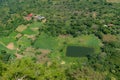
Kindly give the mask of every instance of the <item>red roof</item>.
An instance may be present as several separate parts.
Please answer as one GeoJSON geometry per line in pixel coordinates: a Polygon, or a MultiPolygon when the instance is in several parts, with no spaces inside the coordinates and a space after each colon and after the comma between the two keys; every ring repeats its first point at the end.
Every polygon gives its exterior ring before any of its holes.
{"type": "Polygon", "coordinates": [[[34,15],[31,13],[27,15],[29,16],[27,17],[32,17],[34,15]]]}

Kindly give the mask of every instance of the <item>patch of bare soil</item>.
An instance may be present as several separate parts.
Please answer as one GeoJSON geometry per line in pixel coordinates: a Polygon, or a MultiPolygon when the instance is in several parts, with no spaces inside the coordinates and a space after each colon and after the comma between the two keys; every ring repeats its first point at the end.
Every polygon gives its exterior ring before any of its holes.
{"type": "Polygon", "coordinates": [[[50,50],[46,49],[39,49],[39,50],[42,54],[46,54],[50,53],[50,50]]]}
{"type": "Polygon", "coordinates": [[[69,35],[59,35],[60,38],[65,38],[71,36],[69,35]]]}
{"type": "Polygon", "coordinates": [[[19,38],[23,35],[20,33],[19,33],[14,37],[19,38]]]}
{"type": "Polygon", "coordinates": [[[25,34],[24,36],[26,36],[28,38],[32,39],[33,41],[37,38],[36,37],[35,35],[29,35],[25,34]]]}
{"type": "Polygon", "coordinates": [[[16,31],[21,32],[25,30],[26,28],[27,30],[27,26],[23,25],[21,25],[17,27],[16,30],[16,31]]]}
{"type": "Polygon", "coordinates": [[[27,48],[26,49],[23,53],[24,56],[30,56],[34,57],[36,55],[33,53],[37,53],[36,52],[35,48],[29,47],[27,48]]]}
{"type": "Polygon", "coordinates": [[[24,56],[17,53],[15,55],[17,59],[20,59],[24,56]]]}
{"type": "Polygon", "coordinates": [[[28,48],[27,47],[25,51],[30,52],[35,50],[35,48],[29,47],[28,48]]]}
{"type": "Polygon", "coordinates": [[[103,41],[106,42],[110,42],[118,40],[116,39],[118,38],[114,35],[108,34],[104,35],[103,36],[103,41]]]}
{"type": "Polygon", "coordinates": [[[9,43],[6,47],[11,50],[14,50],[15,49],[14,44],[12,41],[11,43],[9,43]]]}
{"type": "Polygon", "coordinates": [[[38,28],[29,28],[34,31],[38,31],[40,29],[38,28]]]}
{"type": "Polygon", "coordinates": [[[44,23],[48,20],[44,19],[43,18],[42,23],[44,23]]]}
{"type": "Polygon", "coordinates": [[[61,64],[65,64],[65,61],[62,61],[61,64]]]}
{"type": "Polygon", "coordinates": [[[38,62],[43,63],[51,61],[50,60],[47,56],[50,52],[50,50],[44,49],[40,49],[38,50],[42,53],[41,54],[37,56],[38,62]]]}

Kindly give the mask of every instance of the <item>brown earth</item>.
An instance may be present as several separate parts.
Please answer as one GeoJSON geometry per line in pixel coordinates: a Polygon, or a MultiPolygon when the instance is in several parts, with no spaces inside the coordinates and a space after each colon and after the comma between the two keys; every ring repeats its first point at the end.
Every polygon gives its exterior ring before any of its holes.
{"type": "Polygon", "coordinates": [[[104,35],[103,36],[103,41],[106,42],[110,42],[118,40],[116,39],[118,38],[114,35],[108,34],[104,35]]]}
{"type": "Polygon", "coordinates": [[[34,41],[36,39],[36,35],[29,35],[25,34],[24,36],[26,36],[28,38],[32,39],[34,41]]]}
{"type": "Polygon", "coordinates": [[[9,43],[6,47],[11,50],[14,50],[15,49],[14,44],[12,41],[11,43],[9,43]]]}
{"type": "Polygon", "coordinates": [[[16,30],[16,31],[21,32],[25,30],[26,28],[27,30],[27,26],[23,25],[21,25],[17,27],[16,30]]]}
{"type": "Polygon", "coordinates": [[[15,55],[17,59],[20,59],[24,56],[17,53],[15,55]]]}
{"type": "Polygon", "coordinates": [[[19,33],[14,37],[19,38],[23,35],[20,33],[19,33]]]}
{"type": "Polygon", "coordinates": [[[44,49],[39,49],[41,53],[41,54],[37,56],[38,62],[43,63],[49,62],[50,60],[47,56],[50,52],[50,50],[44,49]]]}

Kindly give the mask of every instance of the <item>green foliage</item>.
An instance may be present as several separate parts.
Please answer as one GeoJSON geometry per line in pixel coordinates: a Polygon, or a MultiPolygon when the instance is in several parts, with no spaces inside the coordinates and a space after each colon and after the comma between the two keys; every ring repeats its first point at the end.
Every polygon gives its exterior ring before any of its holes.
{"type": "MultiPolygon", "coordinates": [[[[120,3],[110,3],[109,0],[24,0],[18,0],[20,1],[12,0],[0,0],[0,80],[16,80],[22,78],[26,80],[82,80],[94,80],[98,79],[103,80],[119,80],[120,72],[120,53],[120,41],[119,43],[120,38],[119,33],[120,35],[120,25],[119,20],[120,6],[119,8],[120,3]],[[96,53],[100,53],[93,56],[89,56],[80,58],[69,58],[65,56],[66,48],[69,45],[77,45],[82,46],[93,47],[96,53]],[[19,52],[18,54],[23,52],[27,54],[27,55],[31,55],[35,59],[40,57],[38,56],[44,55],[38,51],[29,52],[24,52],[29,46],[34,50],[39,50],[39,48],[52,50],[51,51],[48,57],[56,62],[48,61],[52,63],[49,67],[46,62],[45,64],[35,62],[35,60],[27,58],[23,55],[21,56],[25,57],[18,60],[14,59],[15,57],[15,53],[19,52]],[[30,21],[24,20],[24,17],[31,13],[37,14],[45,17],[47,21],[44,23],[31,20],[30,21]],[[118,38],[116,42],[103,42],[101,37],[105,34],[110,34],[114,35],[118,38]],[[20,25],[25,25],[29,27],[22,32],[21,31],[22,36],[16,40],[15,36],[19,33],[14,30],[20,25]],[[13,42],[16,50],[10,50],[5,47],[11,42],[13,42]],[[61,61],[67,62],[61,65],[61,61]],[[34,35],[34,38],[27,38],[34,35]],[[18,47],[18,52],[17,50],[18,47]]],[[[42,58],[46,59],[46,56],[42,58]]],[[[113,0],[116,1],[118,0],[113,0]]]]}
{"type": "Polygon", "coordinates": [[[52,66],[48,66],[43,64],[41,64],[34,62],[29,58],[25,58],[21,60],[18,60],[14,62],[7,64],[6,65],[5,69],[7,70],[3,71],[1,79],[4,80],[11,79],[13,80],[20,79],[24,78],[22,79],[33,80],[45,80],[49,79],[56,80],[62,79],[60,80],[66,80],[65,71],[64,73],[64,68],[60,68],[60,66],[58,64],[54,63],[52,63],[52,66]],[[13,68],[14,66],[14,70],[13,68]]]}

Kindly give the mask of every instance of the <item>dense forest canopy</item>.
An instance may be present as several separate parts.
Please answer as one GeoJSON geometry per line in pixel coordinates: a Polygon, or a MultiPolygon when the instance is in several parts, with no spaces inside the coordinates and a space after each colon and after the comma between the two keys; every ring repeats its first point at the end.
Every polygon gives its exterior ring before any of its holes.
{"type": "Polygon", "coordinates": [[[16,80],[20,79],[27,80],[97,80],[95,79],[102,80],[120,80],[120,14],[120,1],[118,0],[113,1],[109,0],[16,0],[0,0],[0,80],[16,80]],[[68,57],[65,55],[66,47],[71,45],[75,45],[80,46],[91,47],[95,49],[95,54],[90,56],[80,57],[68,57]],[[44,16],[44,19],[39,19],[44,16]]]}

